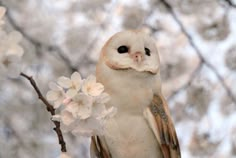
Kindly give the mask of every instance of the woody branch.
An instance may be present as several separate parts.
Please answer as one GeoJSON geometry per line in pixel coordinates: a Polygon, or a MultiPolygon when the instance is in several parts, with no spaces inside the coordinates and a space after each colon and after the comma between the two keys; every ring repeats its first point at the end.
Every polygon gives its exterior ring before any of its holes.
{"type": "MultiPolygon", "coordinates": [[[[48,102],[42,94],[35,81],[33,78],[33,77],[21,72],[21,74],[20,75],[25,78],[29,81],[31,85],[34,89],[37,94],[39,99],[45,104],[47,110],[52,116],[55,115],[55,110],[52,105],[48,102]]],[[[59,143],[61,146],[61,150],[62,152],[66,152],[67,151],[66,146],[66,144],[63,137],[62,132],[60,128],[60,122],[56,121],[51,121],[53,122],[55,126],[54,131],[56,132],[58,139],[59,143]]]]}

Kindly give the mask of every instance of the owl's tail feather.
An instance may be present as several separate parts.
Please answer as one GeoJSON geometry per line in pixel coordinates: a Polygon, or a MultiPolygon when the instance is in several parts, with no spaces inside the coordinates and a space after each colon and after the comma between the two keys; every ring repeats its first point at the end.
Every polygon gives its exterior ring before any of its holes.
{"type": "Polygon", "coordinates": [[[98,136],[92,136],[91,138],[90,153],[91,158],[112,158],[112,157],[109,151],[105,141],[103,137],[99,138],[98,136]]]}

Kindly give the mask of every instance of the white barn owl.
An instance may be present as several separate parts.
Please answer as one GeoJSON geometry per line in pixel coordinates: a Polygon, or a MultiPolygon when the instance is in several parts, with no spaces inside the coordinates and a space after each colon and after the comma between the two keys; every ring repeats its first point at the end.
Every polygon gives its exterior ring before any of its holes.
{"type": "Polygon", "coordinates": [[[166,100],[164,98],[161,92],[160,67],[160,62],[158,52],[154,40],[143,32],[138,30],[131,30],[117,33],[108,40],[102,49],[99,61],[96,68],[96,72],[97,80],[103,84],[106,92],[110,94],[111,99],[106,106],[113,106],[117,108],[117,114],[106,124],[105,136],[100,136],[92,137],[91,144],[91,157],[106,158],[181,158],[178,140],[173,123],[172,122],[166,100]]]}

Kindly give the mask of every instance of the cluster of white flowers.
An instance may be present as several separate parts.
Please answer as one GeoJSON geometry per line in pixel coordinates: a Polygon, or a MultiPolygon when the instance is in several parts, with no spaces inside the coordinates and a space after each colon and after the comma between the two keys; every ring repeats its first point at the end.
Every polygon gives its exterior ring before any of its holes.
{"type": "Polygon", "coordinates": [[[59,110],[59,114],[53,116],[53,120],[61,121],[62,125],[62,130],[65,132],[71,132],[76,135],[87,136],[98,135],[102,135],[104,131],[104,126],[107,120],[115,114],[116,110],[114,107],[107,109],[104,104],[109,101],[110,97],[107,93],[104,92],[104,86],[100,83],[96,82],[96,77],[91,75],[86,78],[87,79],[82,80],[81,76],[78,72],[74,72],[71,76],[71,78],[63,77],[58,78],[57,82],[50,83],[49,86],[51,90],[47,93],[47,99],[53,103],[54,108],[59,110]]]}
{"type": "Polygon", "coordinates": [[[11,31],[13,32],[8,33],[3,30],[2,26],[4,23],[4,21],[2,19],[6,11],[6,9],[5,8],[0,6],[0,76],[3,77],[3,76],[16,77],[20,74],[21,68],[19,65],[21,60],[21,58],[24,52],[23,48],[18,44],[21,41],[22,37],[20,33],[16,31],[11,31]]]}

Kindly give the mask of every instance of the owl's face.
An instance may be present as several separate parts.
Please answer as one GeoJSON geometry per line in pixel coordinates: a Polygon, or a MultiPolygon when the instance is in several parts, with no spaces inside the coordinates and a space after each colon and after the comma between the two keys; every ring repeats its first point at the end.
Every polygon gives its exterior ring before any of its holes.
{"type": "Polygon", "coordinates": [[[123,31],[125,32],[120,32],[111,37],[108,41],[104,46],[102,50],[102,57],[108,67],[115,70],[126,70],[130,69],[133,70],[140,72],[148,72],[152,74],[157,74],[159,71],[160,62],[158,52],[154,41],[151,37],[144,33],[140,31],[123,31]]]}

